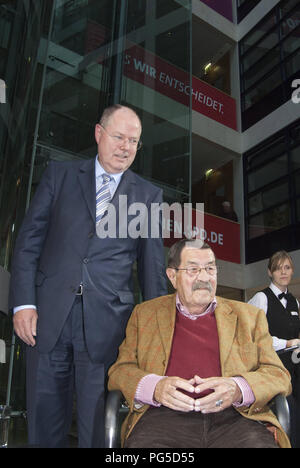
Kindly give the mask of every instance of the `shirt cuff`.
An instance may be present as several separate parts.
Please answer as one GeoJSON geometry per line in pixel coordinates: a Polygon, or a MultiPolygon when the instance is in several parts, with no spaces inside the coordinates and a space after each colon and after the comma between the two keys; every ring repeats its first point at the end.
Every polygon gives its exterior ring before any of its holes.
{"type": "Polygon", "coordinates": [[[14,314],[19,311],[23,309],[36,309],[36,306],[34,305],[21,305],[23,306],[18,306],[14,308],[13,309],[13,314],[14,314]]]}
{"type": "Polygon", "coordinates": [[[159,407],[162,405],[154,400],[154,394],[155,388],[157,384],[161,379],[166,378],[163,376],[159,376],[155,374],[148,374],[141,379],[137,387],[134,399],[137,404],[142,405],[147,404],[155,407],[159,407]]]}
{"type": "Polygon", "coordinates": [[[255,400],[255,396],[249,384],[246,379],[240,376],[236,377],[232,377],[232,378],[236,383],[240,389],[242,394],[242,402],[234,402],[233,405],[235,407],[240,407],[245,406],[249,407],[253,404],[255,400]]]}
{"type": "Polygon", "coordinates": [[[283,339],[280,339],[274,336],[272,337],[273,341],[273,347],[276,352],[286,348],[287,344],[287,340],[283,339]]]}

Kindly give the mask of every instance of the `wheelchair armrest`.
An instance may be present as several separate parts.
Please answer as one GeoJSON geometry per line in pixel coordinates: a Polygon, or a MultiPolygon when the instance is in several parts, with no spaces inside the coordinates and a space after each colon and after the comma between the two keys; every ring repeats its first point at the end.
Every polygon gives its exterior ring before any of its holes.
{"type": "Polygon", "coordinates": [[[113,390],[108,393],[106,401],[105,416],[105,448],[114,448],[120,446],[120,433],[121,425],[126,416],[128,412],[128,408],[124,405],[124,397],[121,391],[117,390],[113,390]]]}
{"type": "Polygon", "coordinates": [[[279,394],[274,397],[274,398],[270,404],[274,403],[274,407],[272,408],[279,422],[284,430],[289,437],[290,435],[290,413],[289,406],[287,400],[287,399],[284,395],[280,394],[279,394]]]}

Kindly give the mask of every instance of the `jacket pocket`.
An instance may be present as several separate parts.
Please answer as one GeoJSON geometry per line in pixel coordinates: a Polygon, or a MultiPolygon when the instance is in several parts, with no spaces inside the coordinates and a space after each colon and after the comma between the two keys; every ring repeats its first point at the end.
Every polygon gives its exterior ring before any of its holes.
{"type": "Polygon", "coordinates": [[[118,291],[118,295],[120,299],[121,302],[125,304],[130,304],[134,305],[135,303],[134,296],[132,292],[128,291],[118,291]]]}

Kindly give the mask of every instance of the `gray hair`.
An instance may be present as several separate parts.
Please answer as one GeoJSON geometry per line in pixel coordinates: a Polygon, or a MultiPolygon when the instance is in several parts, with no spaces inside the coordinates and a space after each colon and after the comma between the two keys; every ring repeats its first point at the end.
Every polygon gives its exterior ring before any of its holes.
{"type": "Polygon", "coordinates": [[[206,243],[202,241],[199,239],[182,239],[172,245],[169,251],[168,256],[168,261],[167,266],[170,268],[178,268],[181,262],[181,256],[182,250],[186,247],[190,247],[198,249],[208,249],[212,250],[210,246],[206,243]]]}

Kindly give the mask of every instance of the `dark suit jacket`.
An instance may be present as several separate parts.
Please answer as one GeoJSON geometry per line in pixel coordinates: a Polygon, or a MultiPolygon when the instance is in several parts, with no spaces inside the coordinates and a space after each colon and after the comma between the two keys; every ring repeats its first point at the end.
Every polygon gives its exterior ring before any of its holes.
{"type": "MultiPolygon", "coordinates": [[[[73,303],[79,284],[83,283],[84,316],[87,345],[92,358],[108,365],[117,358],[117,349],[123,338],[126,324],[134,304],[132,273],[133,263],[137,260],[139,281],[144,299],[149,299],[166,293],[163,244],[161,239],[132,238],[99,239],[96,234],[95,225],[96,194],[95,181],[95,159],[77,162],[51,162],[45,172],[18,235],[11,270],[10,307],[28,304],[36,304],[38,313],[37,347],[42,352],[49,352],[55,345],[73,303]]],[[[143,202],[150,209],[150,204],[162,202],[161,190],[128,170],[124,174],[112,201],[118,214],[118,195],[127,195],[128,204],[135,202],[143,202]]]]}

